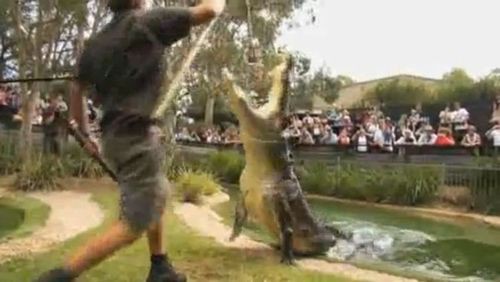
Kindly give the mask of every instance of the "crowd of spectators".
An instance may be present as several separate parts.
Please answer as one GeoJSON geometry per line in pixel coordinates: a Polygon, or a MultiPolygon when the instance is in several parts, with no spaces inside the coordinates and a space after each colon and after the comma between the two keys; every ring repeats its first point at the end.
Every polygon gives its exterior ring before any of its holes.
{"type": "MultiPolygon", "coordinates": [[[[413,145],[437,146],[441,147],[450,146],[479,147],[485,142],[490,142],[496,147],[500,147],[500,120],[495,120],[492,128],[483,134],[478,133],[476,127],[470,123],[470,112],[459,103],[454,103],[453,105],[447,106],[439,113],[439,122],[433,125],[420,107],[416,107],[406,114],[401,115],[398,120],[394,120],[376,107],[352,114],[347,110],[334,110],[327,114],[293,114],[288,119],[288,125],[282,135],[296,144],[315,145],[332,145],[353,147],[360,152],[367,152],[371,149],[388,152],[393,152],[396,146],[413,145]]],[[[227,143],[239,143],[238,130],[234,127],[223,130],[217,127],[206,129],[200,132],[190,131],[187,127],[183,127],[177,135],[177,140],[186,142],[227,143]]]]}
{"type": "Polygon", "coordinates": [[[221,127],[215,126],[217,127],[211,127],[201,128],[198,130],[189,130],[188,127],[182,127],[176,134],[176,140],[183,142],[201,142],[211,144],[236,144],[240,143],[239,132],[237,128],[233,126],[226,128],[228,129],[222,130],[221,127]]]}
{"type": "Polygon", "coordinates": [[[21,101],[19,93],[16,88],[13,87],[8,85],[0,85],[0,111],[4,114],[9,114],[11,115],[16,114],[21,106],[21,101]]]}

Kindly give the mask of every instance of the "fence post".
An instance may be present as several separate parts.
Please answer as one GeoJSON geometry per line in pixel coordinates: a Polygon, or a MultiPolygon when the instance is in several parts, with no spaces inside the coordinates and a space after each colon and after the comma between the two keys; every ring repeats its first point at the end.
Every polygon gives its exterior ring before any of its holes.
{"type": "Polygon", "coordinates": [[[337,189],[338,188],[340,184],[339,175],[340,175],[339,173],[341,164],[340,163],[340,156],[337,156],[336,161],[336,171],[334,175],[335,175],[335,187],[336,185],[335,189],[337,189]]]}
{"type": "Polygon", "coordinates": [[[446,181],[447,173],[446,165],[443,163],[441,165],[441,184],[440,186],[442,187],[446,185],[446,181]]]}

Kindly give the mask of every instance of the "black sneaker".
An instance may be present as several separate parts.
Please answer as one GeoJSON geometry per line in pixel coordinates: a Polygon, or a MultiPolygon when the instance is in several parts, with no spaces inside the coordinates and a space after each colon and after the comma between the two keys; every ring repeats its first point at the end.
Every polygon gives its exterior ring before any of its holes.
{"type": "Polygon", "coordinates": [[[185,282],[188,280],[184,274],[176,272],[169,260],[166,256],[157,256],[154,258],[152,258],[152,262],[151,267],[148,278],[147,278],[146,282],[185,282]]]}
{"type": "Polygon", "coordinates": [[[34,280],[34,282],[73,282],[74,278],[71,274],[71,273],[66,270],[62,268],[58,268],[51,270],[41,275],[38,279],[34,280]]]}

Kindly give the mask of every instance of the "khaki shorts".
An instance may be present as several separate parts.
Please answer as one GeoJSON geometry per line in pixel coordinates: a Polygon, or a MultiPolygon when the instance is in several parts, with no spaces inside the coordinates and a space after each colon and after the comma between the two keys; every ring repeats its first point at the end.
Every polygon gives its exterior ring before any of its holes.
{"type": "Polygon", "coordinates": [[[165,138],[161,130],[158,126],[150,126],[145,134],[117,134],[111,130],[104,133],[102,137],[102,145],[103,155],[110,166],[116,173],[120,190],[120,219],[125,221],[131,228],[135,232],[142,232],[148,229],[152,224],[157,222],[161,219],[167,198],[169,185],[165,175],[164,164],[166,156],[165,138]]]}

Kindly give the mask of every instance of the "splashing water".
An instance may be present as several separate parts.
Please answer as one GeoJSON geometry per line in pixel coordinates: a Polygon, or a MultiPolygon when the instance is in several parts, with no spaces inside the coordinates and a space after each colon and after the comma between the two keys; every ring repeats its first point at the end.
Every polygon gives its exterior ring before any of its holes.
{"type": "Polygon", "coordinates": [[[328,251],[327,256],[332,259],[341,261],[362,262],[387,262],[398,265],[400,269],[409,270],[418,273],[430,274],[441,281],[490,281],[478,277],[488,275],[488,273],[477,272],[475,276],[460,277],[453,275],[453,267],[459,266],[462,263],[458,259],[445,262],[431,252],[437,246],[445,244],[448,240],[438,240],[434,237],[423,232],[405,229],[401,229],[390,226],[383,226],[368,222],[356,221],[349,222],[344,221],[331,223],[346,235],[346,239],[342,239],[338,240],[337,244],[328,251]]]}
{"type": "Polygon", "coordinates": [[[328,256],[340,260],[350,260],[358,258],[365,258],[377,259],[387,257],[397,250],[404,248],[415,248],[430,241],[436,241],[433,237],[421,232],[390,227],[383,227],[367,222],[334,222],[332,224],[348,236],[349,240],[340,240],[336,246],[330,249],[328,256]]]}

